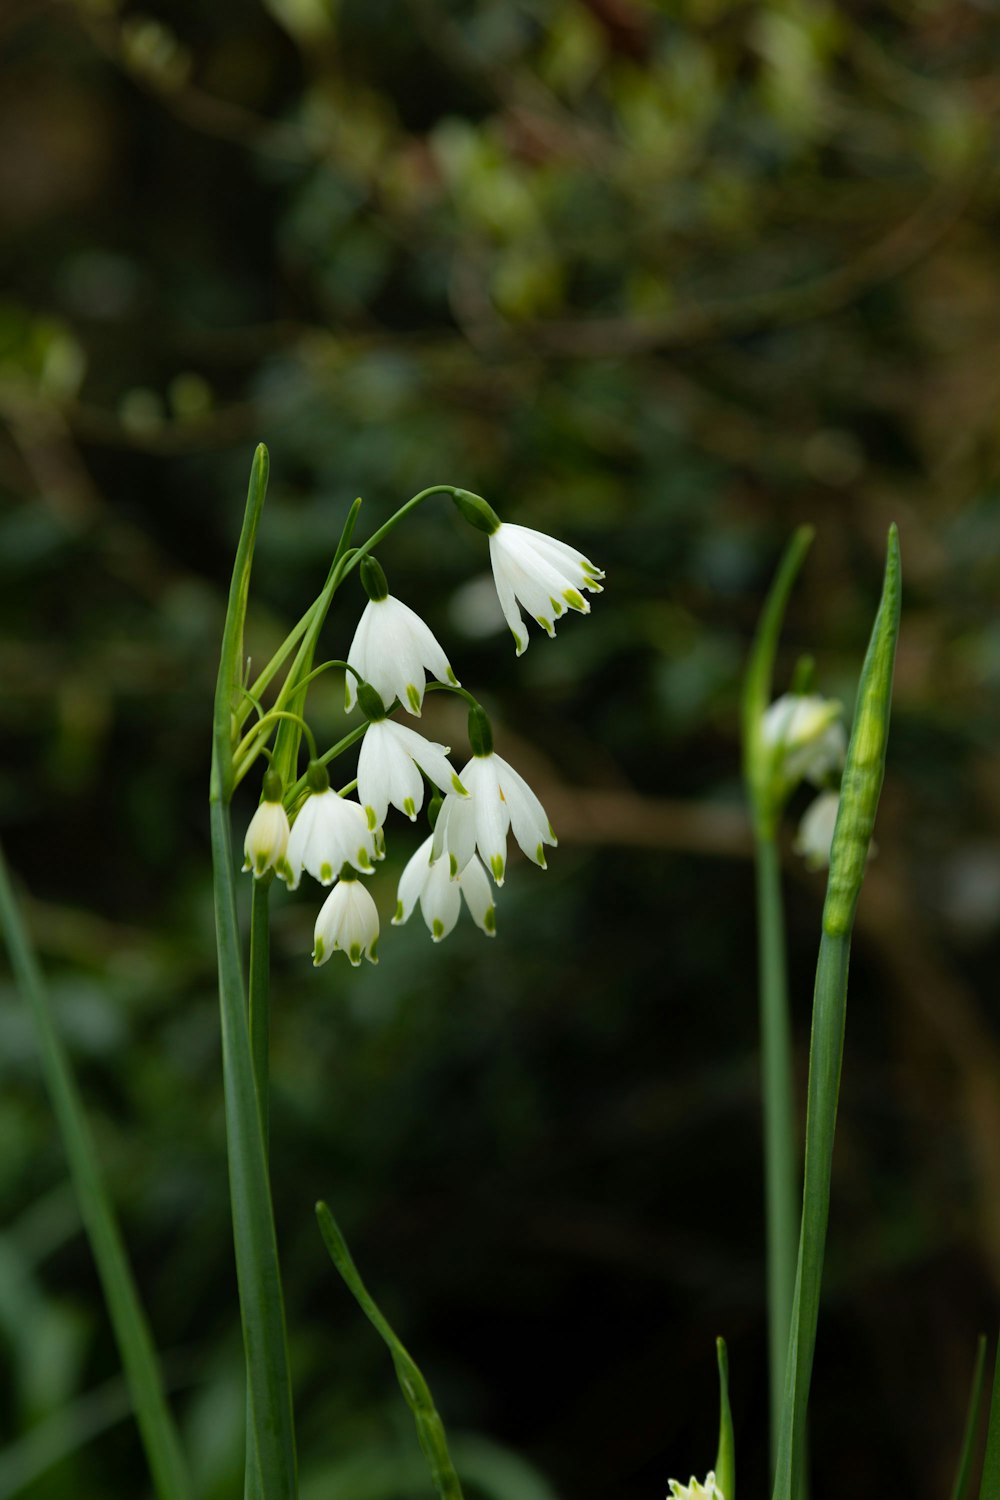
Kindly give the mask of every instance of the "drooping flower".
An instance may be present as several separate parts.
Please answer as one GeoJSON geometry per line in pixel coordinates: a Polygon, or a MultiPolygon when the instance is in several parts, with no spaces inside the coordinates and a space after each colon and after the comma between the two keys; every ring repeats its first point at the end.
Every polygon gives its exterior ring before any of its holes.
{"type": "Polygon", "coordinates": [[[303,868],[323,885],[330,885],[341,868],[346,862],[364,873],[371,873],[375,862],[380,856],[365,812],[358,802],[342,797],[331,788],[325,766],[311,761],[308,771],[310,794],[298,812],[288,840],[285,878],[291,891],[297,889],[303,868]]]}
{"type": "Polygon", "coordinates": [[[818,869],[829,865],[833,838],[840,802],[839,793],[826,791],[819,794],[806,810],[800,822],[794,846],[796,852],[803,856],[809,869],[818,869]]]}
{"type": "Polygon", "coordinates": [[[449,747],[427,740],[415,731],[386,719],[384,705],[370,684],[364,683],[358,687],[358,700],[370,721],[360,751],[358,765],[358,792],[372,828],[381,827],[391,803],[413,821],[422,805],[424,792],[421,771],[442,790],[464,798],[466,789],[447,758],[449,747]]]}
{"type": "Polygon", "coordinates": [[[462,896],[476,924],[489,936],[496,936],[495,907],[489,880],[478,858],[474,855],[454,878],[451,874],[449,860],[444,858],[434,860],[432,851],[434,839],[432,834],[421,845],[406,865],[399,882],[397,906],[392,925],[400,925],[408,920],[418,901],[427,926],[435,942],[440,941],[451,932],[457,922],[462,896]]]}
{"type": "Polygon", "coordinates": [[[283,805],[281,779],[277,773],[269,769],[265,774],[263,782],[263,799],[254,813],[245,835],[243,871],[253,871],[254,877],[259,878],[272,868],[284,879],[286,874],[286,853],[290,834],[288,818],[283,805]]]}
{"type": "Polygon", "coordinates": [[[313,963],[316,967],[327,961],[334,951],[343,951],[353,967],[359,967],[363,955],[373,964],[377,964],[377,942],[379,934],[379,918],[375,902],[351,865],[344,864],[336,884],[324,902],[316,919],[314,935],[313,963]]]}
{"type": "Polygon", "coordinates": [[[763,743],[778,757],[778,771],[784,784],[790,789],[804,779],[820,787],[828,775],[843,768],[846,749],[846,735],[840,718],[841,708],[839,702],[816,695],[785,694],[773,702],[765,712],[761,726],[763,743]]]}
{"type": "Polygon", "coordinates": [[[503,884],[506,865],[507,834],[511,831],[524,853],[540,867],[546,868],[545,845],[556,846],[557,838],[539,799],[518,772],[493,751],[490,725],[482,710],[474,707],[469,714],[469,738],[474,752],[460,778],[469,795],[465,800],[449,794],[445,799],[435,827],[432,853],[436,860],[447,854],[452,877],[465,869],[476,850],[499,887],[503,884]]]}
{"type": "Polygon", "coordinates": [[[500,606],[514,637],[518,657],[527,649],[528,638],[518,604],[544,628],[550,637],[555,634],[555,621],[569,608],[585,614],[591,609],[582,591],[601,592],[602,571],[574,548],[537,530],[501,521],[489,537],[490,558],[500,606]]]}
{"type": "Polygon", "coordinates": [[[670,1496],[677,1500],[725,1500],[722,1490],[717,1485],[714,1471],[710,1471],[703,1484],[699,1482],[692,1476],[688,1485],[683,1485],[675,1480],[668,1481],[670,1496]]]}
{"type": "MultiPolygon", "coordinates": [[[[425,668],[441,682],[458,686],[458,681],[441,646],[426,623],[409,607],[389,594],[384,572],[374,558],[367,557],[362,561],[360,571],[369,599],[358,625],[347,658],[348,664],[376,690],[385,703],[391,704],[396,697],[411,714],[420,716],[426,684],[425,668]]],[[[345,687],[346,708],[350,712],[358,698],[354,675],[348,672],[345,687]]]]}

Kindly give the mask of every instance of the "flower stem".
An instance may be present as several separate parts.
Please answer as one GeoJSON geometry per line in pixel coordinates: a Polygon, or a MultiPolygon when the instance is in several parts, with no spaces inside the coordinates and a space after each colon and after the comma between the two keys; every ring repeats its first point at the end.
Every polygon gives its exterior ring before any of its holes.
{"type": "Polygon", "coordinates": [[[773,1500],[790,1500],[798,1494],[804,1472],[807,1411],[816,1339],[828,1216],[837,1108],[843,1053],[851,933],[864,874],[883,779],[900,608],[900,564],[897,532],[892,526],[889,535],[883,590],[860,680],[854,721],[843,777],[839,812],[833,840],[815,987],[809,1073],[801,1229],[773,1500]]]}
{"type": "Polygon", "coordinates": [[[755,844],[757,896],[765,1194],[769,1368],[772,1466],[776,1464],[798,1245],[798,1157],[794,1102],[791,1029],[788,1003],[784,924],[779,857],[775,839],[758,834],[755,844]]]}
{"type": "Polygon", "coordinates": [[[114,1211],[102,1176],[96,1150],[65,1048],[54,1023],[41,969],[22,920],[3,856],[0,850],[0,922],[16,981],[32,1012],[45,1079],[64,1144],[76,1198],[93,1253],[156,1493],[160,1500],[188,1500],[193,1492],[174,1423],[166,1401],[158,1359],[133,1279],[114,1211]]]}
{"type": "Polygon", "coordinates": [[[292,1403],[283,1300],[266,1157],[260,1115],[241,962],[229,809],[217,800],[210,805],[227,1137],[234,1240],[249,1391],[262,1493],[269,1500],[296,1500],[297,1478],[292,1403]]]}

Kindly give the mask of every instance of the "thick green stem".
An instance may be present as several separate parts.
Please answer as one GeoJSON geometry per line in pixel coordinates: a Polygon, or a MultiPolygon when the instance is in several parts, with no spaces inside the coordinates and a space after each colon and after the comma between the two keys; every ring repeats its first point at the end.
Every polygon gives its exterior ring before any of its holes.
{"type": "Polygon", "coordinates": [[[95,1146],[64,1046],[53,1021],[43,977],[14,896],[4,858],[0,851],[0,921],[16,981],[31,1010],[38,1041],[45,1080],[63,1140],[77,1202],[92,1249],[154,1485],[160,1500],[189,1500],[192,1491],[177,1433],[166,1399],[155,1349],[134,1283],[116,1218],[102,1177],[95,1146]]]}
{"type": "Polygon", "coordinates": [[[229,810],[215,799],[210,805],[227,1137],[236,1262],[250,1395],[263,1496],[268,1500],[293,1500],[297,1492],[295,1441],[283,1298],[266,1157],[262,1132],[240,955],[229,810]]]}
{"type": "Polygon", "coordinates": [[[253,1067],[265,1154],[269,1143],[269,970],[270,959],[269,924],[269,895],[274,876],[269,871],[263,878],[254,881],[251,908],[249,993],[248,1016],[253,1067]]]}
{"type": "Polygon", "coordinates": [[[772,1470],[777,1458],[798,1244],[799,1212],[798,1155],[794,1103],[792,1046],[787,984],[784,923],[779,856],[774,838],[758,836],[755,846],[756,859],[766,1230],[769,1372],[772,1470]]]}

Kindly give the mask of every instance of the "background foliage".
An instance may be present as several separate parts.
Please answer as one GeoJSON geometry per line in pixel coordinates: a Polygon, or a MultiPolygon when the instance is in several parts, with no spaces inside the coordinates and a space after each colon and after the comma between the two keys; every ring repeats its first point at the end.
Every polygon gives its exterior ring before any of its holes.
{"type": "MultiPolygon", "coordinates": [[[[466,923],[438,950],[415,921],[384,936],[378,970],[311,969],[309,895],[276,899],[273,1157],[308,1497],[367,1495],[426,1496],[412,1438],[383,1350],[331,1272],[311,1216],[316,1195],[332,1202],[371,1287],[428,1374],[451,1430],[471,1437],[486,1493],[579,1500],[656,1496],[714,1453],[714,1334],[729,1337],[742,1493],[765,1493],[766,1439],[752,886],[736,744],[739,676],[771,566],[793,525],[811,520],[819,532],[790,616],[785,665],[814,650],[824,689],[852,701],[891,518],[901,524],[906,590],[890,768],[855,950],[813,1442],[817,1494],[945,1493],[957,1448],[976,1331],[993,1323],[1000,1264],[1000,1071],[995,973],[1000,955],[1000,705],[997,248],[1000,37],[992,7],[969,0],[745,0],[227,0],[120,6],[115,0],[8,0],[0,17],[0,189],[4,291],[0,310],[1,820],[71,1042],[207,1500],[235,1495],[244,1429],[222,1122],[205,811],[211,698],[224,596],[254,442],[270,444],[273,476],[256,571],[250,647],[261,663],[321,583],[347,504],[361,493],[371,527],[424,484],[447,481],[484,493],[505,517],[571,538],[609,571],[606,595],[517,663],[484,577],[485,549],[441,502],[381,553],[394,591],[423,612],[498,720],[498,744],[539,788],[563,842],[547,873],[513,868],[490,946],[466,923]]],[[[0,991],[0,1345],[6,1417],[0,1496],[142,1495],[146,1484],[22,1006],[6,981],[0,991]],[[32,1453],[56,1453],[62,1431],[68,1456],[32,1481],[32,1453]]],[[[796,1030],[803,1066],[822,886],[788,861],[796,1030]]],[[[385,914],[415,836],[397,826],[375,888],[385,914]]],[[[345,650],[362,599],[345,594],[327,632],[330,655],[345,650]]],[[[463,724],[435,699],[424,723],[463,751],[463,724]]],[[[327,688],[319,730],[337,733],[340,690],[327,688]]]]}

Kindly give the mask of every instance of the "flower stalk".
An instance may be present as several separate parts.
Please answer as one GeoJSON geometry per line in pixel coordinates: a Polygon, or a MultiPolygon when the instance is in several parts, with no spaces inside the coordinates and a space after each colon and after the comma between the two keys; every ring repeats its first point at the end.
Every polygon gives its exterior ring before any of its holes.
{"type": "Polygon", "coordinates": [[[776,1463],[798,1244],[799,1192],[792,1042],[786,964],[786,945],[777,834],[781,805],[777,795],[776,750],[765,738],[764,725],[772,694],[774,662],[788,598],[813,537],[812,528],[803,527],[792,537],[765,604],[745,677],[743,703],[743,745],[744,771],[753,822],[757,901],[759,1007],[760,1011],[771,1448],[772,1466],[776,1463]]]}
{"type": "Polygon", "coordinates": [[[884,772],[900,606],[900,564],[898,535],[895,526],[890,527],[882,595],[860,679],[855,715],[843,777],[840,807],[833,841],[816,976],[810,1058],[801,1229],[773,1500],[793,1500],[803,1479],[807,1410],[816,1338],[829,1206],[834,1140],[843,1051],[851,932],[871,841],[884,772]]]}

